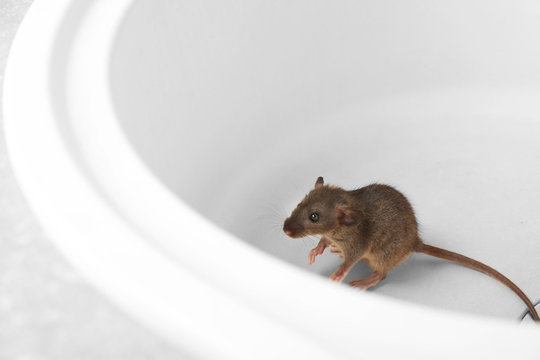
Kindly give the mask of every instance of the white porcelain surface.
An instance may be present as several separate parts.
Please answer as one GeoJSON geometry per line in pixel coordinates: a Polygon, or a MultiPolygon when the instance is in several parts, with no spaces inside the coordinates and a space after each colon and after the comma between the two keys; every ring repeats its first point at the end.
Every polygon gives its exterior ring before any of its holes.
{"type": "MultiPolygon", "coordinates": [[[[445,2],[344,2],[340,4],[297,0],[290,2],[152,2],[147,0],[88,3],[63,0],[53,6],[38,0],[17,45],[7,84],[6,111],[13,158],[24,189],[37,214],[55,237],[60,248],[111,298],[187,351],[206,358],[277,358],[298,351],[310,358],[357,358],[359,345],[367,358],[422,358],[512,354],[531,359],[540,355],[537,327],[433,309],[441,308],[516,319],[524,307],[510,291],[479,273],[417,254],[390,274],[383,284],[364,294],[324,280],[340,262],[327,253],[309,268],[306,259],[312,241],[290,240],[279,231],[282,220],[321,174],[331,183],[350,188],[377,181],[393,184],[407,194],[415,206],[426,242],[457,251],[491,264],[519,284],[534,301],[540,296],[539,274],[540,232],[538,203],[540,114],[538,102],[540,48],[534,45],[539,5],[527,2],[445,2]],[[35,106],[23,106],[19,96],[30,90],[35,106]],[[30,78],[37,85],[29,90],[20,85],[30,78]],[[39,47],[29,47],[27,41],[40,37],[39,47]],[[46,172],[40,156],[47,158],[50,171],[46,172]]],[[[365,276],[370,269],[359,264],[349,278],[365,276]]]]}
{"type": "MultiPolygon", "coordinates": [[[[208,2],[157,3],[141,0],[134,5],[120,30],[113,54],[111,78],[114,103],[119,119],[139,154],[169,188],[201,213],[244,240],[287,261],[327,276],[339,265],[339,258],[325,255],[311,268],[305,258],[314,241],[289,240],[280,230],[281,222],[321,174],[329,182],[351,188],[377,181],[391,183],[406,193],[417,208],[424,241],[473,256],[500,269],[526,290],[533,300],[540,298],[540,261],[539,198],[540,168],[536,167],[540,154],[540,70],[540,47],[529,46],[530,35],[540,30],[535,15],[539,8],[524,5],[504,14],[505,24],[499,18],[506,7],[486,9],[482,2],[434,4],[428,2],[369,4],[353,1],[336,4],[325,2],[208,2]]],[[[524,306],[511,292],[483,275],[418,256],[394,271],[376,292],[431,305],[514,318],[524,306]]],[[[369,267],[360,264],[350,279],[368,275],[369,267]]]]}
{"type": "MultiPolygon", "coordinates": [[[[19,360],[25,359],[86,360],[146,360],[152,358],[163,360],[188,360],[187,356],[169,344],[159,335],[150,331],[96,290],[66,259],[45,233],[33,214],[20,190],[5,143],[3,86],[0,86],[0,359],[19,360]]],[[[31,0],[1,0],[0,5],[0,84],[3,84],[8,53],[16,32],[32,2],[31,0]]]]}

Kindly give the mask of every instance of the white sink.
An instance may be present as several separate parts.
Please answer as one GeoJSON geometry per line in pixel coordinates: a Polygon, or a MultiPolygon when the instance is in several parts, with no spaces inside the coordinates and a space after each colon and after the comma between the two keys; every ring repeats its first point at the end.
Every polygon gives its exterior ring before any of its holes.
{"type": "MultiPolygon", "coordinates": [[[[392,271],[382,283],[365,293],[325,280],[339,266],[340,258],[328,252],[309,267],[306,256],[317,239],[289,239],[281,230],[283,220],[321,175],[330,183],[350,189],[374,182],[391,183],[408,196],[416,210],[424,242],[464,254],[493,266],[518,284],[534,302],[540,299],[540,191],[540,67],[539,24],[540,5],[528,2],[452,1],[316,2],[305,0],[279,1],[104,1],[36,0],[16,37],[6,74],[5,88],[6,134],[14,166],[29,203],[60,249],[101,290],[123,308],[181,348],[201,358],[274,359],[297,353],[312,359],[401,358],[421,359],[517,356],[535,360],[540,354],[540,332],[529,318],[518,324],[525,305],[509,290],[484,274],[418,253],[392,271]]],[[[362,278],[371,272],[366,264],[357,264],[347,280],[362,278]]]]}

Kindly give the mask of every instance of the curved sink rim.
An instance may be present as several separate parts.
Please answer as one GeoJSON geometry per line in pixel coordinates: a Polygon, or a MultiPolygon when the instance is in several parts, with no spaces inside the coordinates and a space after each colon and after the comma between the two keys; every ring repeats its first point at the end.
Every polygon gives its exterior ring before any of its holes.
{"type": "Polygon", "coordinates": [[[211,357],[247,357],[256,353],[265,358],[274,358],[294,350],[321,359],[352,356],[355,345],[337,347],[362,330],[362,323],[371,325],[363,352],[366,356],[379,354],[386,340],[377,336],[373,327],[390,332],[394,347],[384,347],[387,356],[433,357],[435,349],[445,349],[445,355],[469,357],[473,349],[496,355],[518,351],[525,357],[539,356],[533,340],[538,336],[537,329],[515,326],[508,322],[428,309],[371,294],[359,294],[352,290],[337,286],[276,259],[251,247],[215,226],[174,197],[142,163],[122,133],[108,95],[107,75],[109,54],[114,43],[114,34],[132,1],[122,0],[112,5],[102,0],[83,7],[80,1],[64,0],[53,3],[36,0],[20,28],[12,48],[6,73],[4,94],[7,142],[15,172],[30,205],[59,249],[103,292],[123,308],[166,337],[193,353],[211,357]],[[49,74],[59,56],[57,44],[65,17],[77,11],[83,21],[71,23],[75,41],[60,55],[66,57],[64,98],[54,99],[50,93],[55,79],[49,74]],[[398,334],[411,333],[411,324],[415,324],[413,333],[433,345],[426,348],[424,342],[412,346],[409,339],[398,334]],[[57,107],[59,100],[67,105],[68,126],[60,122],[57,107]],[[262,353],[258,349],[269,339],[279,342],[280,346],[262,353]],[[346,334],[330,335],[321,330],[333,326],[345,327],[346,334]],[[237,326],[211,329],[212,325],[230,323],[233,312],[237,326]],[[452,349],[441,347],[451,340],[469,345],[452,349]],[[223,254],[234,254],[239,260],[234,264],[225,264],[223,254]],[[343,305],[323,314],[325,304],[338,301],[343,305]],[[204,317],[200,302],[214,310],[211,316],[204,317]],[[172,226],[179,213],[188,227],[172,226]],[[200,247],[216,249],[211,256],[202,256],[200,247]],[[299,305],[299,299],[317,298],[320,302],[299,305]],[[182,236],[195,240],[182,243],[171,241],[182,236]],[[129,186],[125,184],[126,174],[138,181],[129,186]],[[242,343],[246,347],[232,346],[246,337],[252,341],[242,343]],[[109,171],[119,164],[121,158],[121,173],[109,171]],[[166,239],[151,246],[149,238],[166,239]],[[86,135],[90,131],[103,136],[93,138],[86,135]],[[216,265],[224,271],[217,274],[211,268],[216,265]],[[208,338],[212,339],[214,347],[204,346],[208,338]],[[139,195],[138,202],[146,205],[138,207],[133,194],[139,195]],[[341,320],[345,315],[351,319],[344,324],[341,320]],[[182,283],[182,287],[171,287],[171,283],[182,283]],[[179,319],[190,319],[188,327],[179,319]],[[393,320],[391,330],[385,323],[393,320]],[[99,27],[94,21],[100,17],[99,27]],[[149,218],[152,213],[162,215],[149,218]]]}

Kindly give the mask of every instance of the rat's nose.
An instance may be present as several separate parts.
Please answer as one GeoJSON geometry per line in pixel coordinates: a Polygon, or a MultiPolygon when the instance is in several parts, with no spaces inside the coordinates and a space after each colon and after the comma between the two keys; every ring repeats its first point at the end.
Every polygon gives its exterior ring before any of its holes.
{"type": "Polygon", "coordinates": [[[286,219],[284,223],[283,230],[285,234],[291,237],[294,237],[299,231],[300,230],[298,226],[292,223],[291,222],[289,218],[287,219],[286,219]]]}
{"type": "Polygon", "coordinates": [[[288,217],[284,222],[283,229],[284,233],[289,236],[293,233],[293,231],[290,226],[290,222],[288,217]]]}

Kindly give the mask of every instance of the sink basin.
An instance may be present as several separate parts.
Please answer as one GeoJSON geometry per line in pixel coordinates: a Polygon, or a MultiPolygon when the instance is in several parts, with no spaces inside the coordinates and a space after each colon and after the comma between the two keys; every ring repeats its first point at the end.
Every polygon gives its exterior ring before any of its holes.
{"type": "MultiPolygon", "coordinates": [[[[318,239],[289,239],[281,230],[283,221],[321,175],[329,183],[351,189],[378,182],[394,185],[412,201],[420,224],[421,236],[426,243],[463,254],[489,264],[517,283],[534,302],[540,299],[540,228],[539,219],[540,147],[540,47],[535,46],[540,6],[529,2],[458,1],[438,3],[419,1],[402,2],[222,1],[182,1],[119,0],[114,2],[67,0],[52,2],[36,0],[16,37],[6,72],[4,96],[7,140],[15,172],[31,206],[59,248],[90,281],[120,307],[187,352],[201,358],[262,359],[285,358],[294,352],[313,359],[393,358],[418,359],[517,356],[528,360],[540,356],[539,330],[529,317],[518,323],[525,306],[510,290],[479,272],[416,253],[366,293],[326,280],[341,260],[328,252],[308,266],[307,255],[318,239]]],[[[367,264],[357,264],[346,280],[358,279],[371,273],[367,264]]]]}

